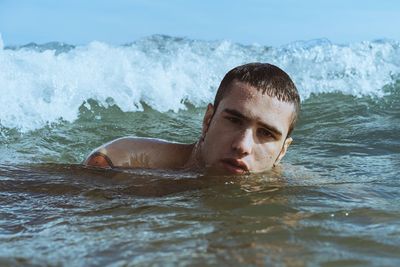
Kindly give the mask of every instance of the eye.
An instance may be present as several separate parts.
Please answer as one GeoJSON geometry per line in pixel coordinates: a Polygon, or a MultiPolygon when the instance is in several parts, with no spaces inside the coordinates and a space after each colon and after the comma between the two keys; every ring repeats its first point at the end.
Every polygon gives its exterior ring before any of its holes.
{"type": "Polygon", "coordinates": [[[242,122],[243,121],[239,118],[230,116],[226,116],[225,119],[226,119],[230,122],[234,124],[241,124],[242,122]]]}
{"type": "Polygon", "coordinates": [[[264,138],[273,137],[272,133],[266,129],[264,128],[259,128],[257,131],[257,133],[259,136],[264,138]]]}

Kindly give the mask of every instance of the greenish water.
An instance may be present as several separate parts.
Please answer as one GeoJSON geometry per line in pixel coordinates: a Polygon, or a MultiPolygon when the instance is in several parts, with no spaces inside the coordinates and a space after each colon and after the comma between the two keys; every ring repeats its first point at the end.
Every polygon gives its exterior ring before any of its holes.
{"type": "Polygon", "coordinates": [[[315,95],[304,102],[301,119],[294,135],[295,141],[283,163],[282,170],[248,177],[212,177],[193,173],[139,170],[93,171],[78,165],[93,148],[112,139],[127,135],[159,137],[174,141],[193,142],[198,136],[204,109],[189,107],[187,111],[161,113],[146,107],[143,112],[122,112],[117,106],[104,108],[93,102],[90,111],[81,107],[79,119],[72,123],[62,122],[23,134],[16,131],[3,131],[2,148],[2,164],[0,168],[0,242],[0,265],[101,266],[195,265],[302,266],[395,266],[400,264],[400,244],[399,141],[398,134],[400,125],[398,87],[394,86],[389,96],[378,99],[347,96],[339,93],[315,95]]]}

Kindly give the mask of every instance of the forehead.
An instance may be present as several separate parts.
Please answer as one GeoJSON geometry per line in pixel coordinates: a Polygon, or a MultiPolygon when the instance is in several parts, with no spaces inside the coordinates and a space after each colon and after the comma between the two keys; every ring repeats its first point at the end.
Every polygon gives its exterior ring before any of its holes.
{"type": "Polygon", "coordinates": [[[233,109],[238,111],[247,117],[259,122],[272,125],[279,129],[283,134],[287,134],[295,108],[293,103],[285,102],[279,100],[275,97],[271,97],[266,94],[263,94],[261,90],[258,90],[254,87],[242,82],[235,81],[230,84],[230,89],[223,98],[218,105],[217,112],[223,112],[224,109],[233,109]]]}

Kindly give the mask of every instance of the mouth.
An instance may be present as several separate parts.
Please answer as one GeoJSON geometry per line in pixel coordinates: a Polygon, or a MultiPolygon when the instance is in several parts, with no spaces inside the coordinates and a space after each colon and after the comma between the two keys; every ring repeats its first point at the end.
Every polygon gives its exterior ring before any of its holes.
{"type": "Polygon", "coordinates": [[[221,159],[222,166],[225,170],[232,174],[247,174],[249,173],[249,169],[248,167],[243,161],[231,158],[221,159]]]}

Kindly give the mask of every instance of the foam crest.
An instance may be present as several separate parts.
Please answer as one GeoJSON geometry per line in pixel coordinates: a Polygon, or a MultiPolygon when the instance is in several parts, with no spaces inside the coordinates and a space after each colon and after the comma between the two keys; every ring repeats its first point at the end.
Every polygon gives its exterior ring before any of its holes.
{"type": "MultiPolygon", "coordinates": [[[[26,131],[42,127],[48,123],[56,122],[61,118],[68,121],[73,121],[78,117],[79,107],[84,103],[90,108],[86,100],[93,99],[105,106],[115,102],[123,111],[141,111],[143,102],[162,113],[169,110],[177,111],[185,108],[185,102],[201,107],[212,101],[217,87],[224,74],[233,67],[247,62],[260,61],[276,64],[284,69],[293,77],[303,99],[308,98],[310,94],[337,91],[358,96],[363,95],[382,96],[382,86],[392,82],[392,77],[400,72],[400,52],[398,43],[391,41],[364,42],[343,46],[332,44],[327,41],[300,42],[277,48],[256,45],[246,46],[225,41],[208,42],[161,36],[152,36],[127,45],[117,46],[96,42],[76,47],[59,43],[53,43],[41,45],[31,44],[26,46],[0,49],[0,104],[3,109],[0,115],[0,123],[3,127],[14,128],[26,131]]],[[[4,47],[0,36],[0,48],[4,47]]]]}
{"type": "Polygon", "coordinates": [[[282,48],[277,49],[272,52],[272,57],[276,59],[276,63],[293,75],[293,76],[304,100],[314,93],[341,92],[345,94],[357,96],[375,96],[379,97],[384,95],[383,86],[393,83],[394,79],[400,72],[400,51],[398,42],[390,41],[384,41],[364,42],[347,45],[340,45],[332,44],[326,40],[309,42],[294,43],[282,48]]]}

